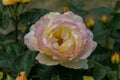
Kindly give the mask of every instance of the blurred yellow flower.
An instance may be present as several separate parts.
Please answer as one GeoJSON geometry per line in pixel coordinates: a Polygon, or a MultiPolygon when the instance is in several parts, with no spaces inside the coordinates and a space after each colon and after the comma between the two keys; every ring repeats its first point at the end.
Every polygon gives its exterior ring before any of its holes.
{"type": "Polygon", "coordinates": [[[106,15],[102,15],[101,20],[103,23],[107,23],[108,19],[106,15]]]}
{"type": "Polygon", "coordinates": [[[93,19],[91,18],[87,20],[86,23],[86,24],[88,28],[93,27],[95,23],[93,19]]]}
{"type": "Polygon", "coordinates": [[[20,29],[23,33],[24,32],[27,30],[27,27],[20,27],[20,29]]]}
{"type": "Polygon", "coordinates": [[[3,72],[0,72],[0,80],[2,80],[3,76],[3,72]]]}
{"type": "Polygon", "coordinates": [[[16,0],[2,0],[3,5],[12,5],[16,3],[16,0]]]}
{"type": "Polygon", "coordinates": [[[9,75],[7,74],[6,78],[7,77],[5,80],[13,80],[13,78],[9,75]]]}
{"type": "Polygon", "coordinates": [[[95,79],[91,76],[83,76],[83,80],[93,80],[95,79]]]}
{"type": "Polygon", "coordinates": [[[119,62],[119,56],[118,52],[116,52],[112,55],[111,60],[113,64],[118,64],[119,62]]]}
{"type": "Polygon", "coordinates": [[[21,0],[22,3],[27,3],[31,1],[32,0],[21,0]]]}
{"type": "Polygon", "coordinates": [[[15,4],[19,2],[24,3],[30,2],[32,0],[2,0],[2,3],[5,5],[11,5],[15,4]]]}
{"type": "Polygon", "coordinates": [[[65,5],[63,9],[65,13],[66,12],[69,11],[69,8],[66,6],[65,5]]]}
{"type": "Polygon", "coordinates": [[[25,72],[21,72],[20,74],[21,75],[17,77],[16,80],[27,80],[26,73],[25,72]]]}

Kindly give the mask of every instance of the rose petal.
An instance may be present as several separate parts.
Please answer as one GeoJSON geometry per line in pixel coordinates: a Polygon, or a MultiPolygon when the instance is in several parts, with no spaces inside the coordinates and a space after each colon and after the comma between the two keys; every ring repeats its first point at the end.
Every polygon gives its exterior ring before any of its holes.
{"type": "Polygon", "coordinates": [[[69,11],[63,14],[64,15],[65,15],[69,17],[75,21],[76,22],[83,22],[83,18],[80,16],[74,14],[73,12],[69,11]]]}
{"type": "Polygon", "coordinates": [[[88,61],[89,60],[85,59],[84,60],[72,61],[61,63],[60,64],[65,67],[76,69],[81,69],[79,68],[87,69],[88,67],[87,63],[88,61]]]}
{"type": "Polygon", "coordinates": [[[89,30],[88,29],[89,33],[89,39],[92,40],[93,40],[93,33],[89,30]]]}
{"type": "Polygon", "coordinates": [[[34,34],[34,26],[32,26],[29,33],[25,35],[24,40],[24,42],[30,50],[37,51],[38,49],[37,40],[34,34]]]}
{"type": "Polygon", "coordinates": [[[53,59],[51,58],[53,57],[50,57],[44,54],[40,53],[39,53],[36,58],[39,62],[39,63],[44,64],[49,66],[53,65],[57,65],[59,63],[53,59]]]}
{"type": "Polygon", "coordinates": [[[90,56],[90,55],[95,49],[97,45],[97,43],[93,41],[89,40],[89,42],[88,40],[84,48],[80,53],[80,59],[85,59],[90,56]]]}
{"type": "Polygon", "coordinates": [[[47,14],[44,16],[50,19],[54,18],[55,16],[62,15],[58,12],[51,12],[47,14]]]}

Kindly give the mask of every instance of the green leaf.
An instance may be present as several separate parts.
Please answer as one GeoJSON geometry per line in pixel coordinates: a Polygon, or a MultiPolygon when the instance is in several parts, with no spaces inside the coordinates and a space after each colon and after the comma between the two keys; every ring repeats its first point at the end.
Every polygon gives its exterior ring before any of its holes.
{"type": "Polygon", "coordinates": [[[84,5],[83,1],[77,0],[73,0],[73,5],[74,5],[79,9],[83,7],[84,5]]]}
{"type": "MultiPolygon", "coordinates": [[[[5,40],[14,40],[15,38],[16,31],[13,31],[9,32],[9,33],[5,35],[5,37],[6,35],[5,40]]],[[[17,33],[19,37],[22,33],[19,29],[17,32],[17,33]]]]}
{"type": "Polygon", "coordinates": [[[108,66],[109,60],[109,53],[107,49],[99,45],[97,45],[97,47],[94,52],[93,52],[89,58],[89,60],[97,61],[105,64],[107,63],[108,66]]]}
{"type": "Polygon", "coordinates": [[[116,2],[114,10],[116,11],[120,9],[120,0],[116,1],[116,2]]]}
{"type": "Polygon", "coordinates": [[[110,32],[110,37],[117,39],[120,39],[120,29],[118,30],[113,30],[111,34],[110,32]]]}
{"type": "Polygon", "coordinates": [[[40,17],[48,13],[49,11],[50,13],[50,10],[44,9],[34,9],[36,8],[28,10],[27,11],[20,15],[20,21],[19,26],[25,26],[30,25],[34,23],[39,19],[40,19],[40,17]]]}
{"type": "Polygon", "coordinates": [[[9,25],[9,19],[10,21],[9,16],[9,15],[2,12],[2,14],[0,16],[0,24],[1,26],[0,27],[4,29],[7,29],[9,25]]]}
{"type": "Polygon", "coordinates": [[[20,42],[21,43],[17,43],[13,42],[11,43],[6,43],[8,44],[2,43],[0,45],[1,45],[0,54],[1,55],[0,58],[0,68],[3,69],[3,72],[8,73],[13,72],[11,75],[14,77],[16,77],[18,73],[22,72],[20,71],[25,71],[27,74],[28,75],[32,67],[33,66],[34,66],[36,60],[35,59],[36,53],[30,52],[31,51],[26,51],[26,49],[25,45],[20,42]]]}
{"type": "Polygon", "coordinates": [[[120,13],[116,13],[115,15],[114,13],[114,16],[110,23],[111,23],[111,24],[110,28],[111,27],[114,29],[120,29],[120,13]]]}
{"type": "Polygon", "coordinates": [[[35,60],[35,58],[36,54],[32,52],[28,51],[21,53],[20,55],[16,57],[15,62],[12,64],[14,65],[13,68],[14,66],[13,70],[18,74],[20,72],[25,71],[27,75],[28,75],[30,71],[34,64],[35,60]]]}
{"type": "Polygon", "coordinates": [[[104,78],[106,74],[106,70],[98,67],[97,66],[94,70],[93,75],[94,79],[97,80],[103,80],[103,78],[104,78]]]}
{"type": "Polygon", "coordinates": [[[40,64],[39,62],[37,65],[36,63],[36,65],[32,67],[30,74],[30,77],[34,80],[38,79],[43,80],[50,80],[52,76],[53,68],[52,66],[48,66],[40,64]]]}
{"type": "Polygon", "coordinates": [[[66,67],[60,66],[59,65],[55,67],[55,69],[57,73],[60,77],[61,80],[82,80],[82,75],[83,77],[82,71],[79,69],[73,70],[75,69],[64,68],[66,67]]]}
{"type": "Polygon", "coordinates": [[[2,0],[0,2],[0,14],[3,10],[3,7],[2,0]]]}
{"type": "Polygon", "coordinates": [[[88,13],[88,11],[84,9],[80,8],[78,8],[74,5],[70,3],[67,5],[70,10],[71,11],[72,11],[77,14],[83,16],[87,15],[88,13]]]}
{"type": "Polygon", "coordinates": [[[51,78],[51,80],[60,80],[60,79],[59,75],[57,75],[53,74],[51,78]]]}
{"type": "Polygon", "coordinates": [[[113,11],[109,8],[103,7],[96,7],[98,8],[93,8],[89,11],[96,13],[103,14],[101,15],[106,14],[111,14],[112,12],[113,11]]]}
{"type": "Polygon", "coordinates": [[[117,69],[118,73],[118,79],[120,80],[120,63],[118,66],[118,71],[117,69]]]}
{"type": "Polygon", "coordinates": [[[0,0],[0,28],[5,29],[7,29],[8,28],[10,19],[7,11],[5,8],[6,7],[2,4],[2,0],[0,0]]]}
{"type": "Polygon", "coordinates": [[[0,41],[6,40],[4,39],[6,38],[5,34],[0,33],[0,41]]]}
{"type": "Polygon", "coordinates": [[[119,53],[120,51],[120,42],[116,41],[114,44],[114,51],[119,53]]]}
{"type": "Polygon", "coordinates": [[[97,42],[100,42],[101,40],[105,40],[106,36],[108,36],[108,34],[109,30],[108,30],[107,26],[104,25],[101,21],[97,21],[95,24],[95,27],[94,25],[92,32],[93,30],[94,38],[97,42]]]}
{"type": "Polygon", "coordinates": [[[73,77],[72,73],[72,70],[71,69],[60,66],[56,66],[55,68],[57,71],[59,75],[61,80],[72,80],[72,75],[73,77]],[[68,75],[68,73],[69,73],[69,74],[68,75]]]}
{"type": "Polygon", "coordinates": [[[107,75],[109,79],[110,80],[118,80],[117,77],[117,72],[115,71],[109,71],[108,70],[107,75]]]}

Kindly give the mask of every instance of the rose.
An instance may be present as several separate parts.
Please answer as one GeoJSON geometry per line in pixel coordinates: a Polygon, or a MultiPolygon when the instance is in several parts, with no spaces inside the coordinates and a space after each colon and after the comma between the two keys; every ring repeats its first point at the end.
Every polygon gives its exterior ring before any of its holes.
{"type": "Polygon", "coordinates": [[[65,14],[61,14],[57,12],[51,12],[42,17],[34,24],[32,26],[29,33],[26,35],[25,36],[24,40],[26,45],[27,45],[29,49],[41,52],[37,55],[36,59],[42,64],[51,65],[57,65],[59,64],[65,67],[74,68],[74,69],[85,68],[85,69],[88,68],[87,62],[87,58],[92,52],[96,47],[96,45],[97,45],[95,41],[93,41],[93,36],[92,32],[87,29],[83,21],[82,17],[79,16],[74,14],[74,13],[70,11],[68,12],[63,13],[65,14]]]}
{"type": "Polygon", "coordinates": [[[16,1],[14,0],[2,0],[2,3],[5,5],[12,5],[16,3],[16,1]]]}

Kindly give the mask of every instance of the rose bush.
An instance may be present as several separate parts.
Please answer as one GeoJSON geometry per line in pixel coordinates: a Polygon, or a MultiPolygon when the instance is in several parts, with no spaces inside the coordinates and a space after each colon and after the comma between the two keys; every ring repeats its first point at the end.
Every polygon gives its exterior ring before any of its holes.
{"type": "Polygon", "coordinates": [[[34,24],[32,26],[29,33],[25,36],[24,41],[25,39],[25,44],[27,45],[29,49],[41,52],[37,55],[36,59],[40,62],[40,63],[48,65],[57,65],[59,64],[65,67],[74,68],[74,69],[85,68],[85,69],[88,68],[87,61],[87,59],[86,59],[92,52],[96,48],[96,44],[97,45],[95,41],[93,41],[93,36],[92,32],[87,29],[86,26],[83,21],[82,17],[74,14],[74,13],[70,11],[68,12],[63,13],[65,14],[61,14],[57,12],[51,12],[42,17],[34,24]]]}

